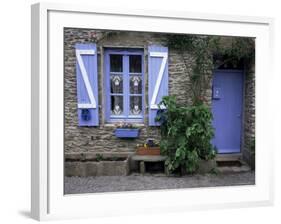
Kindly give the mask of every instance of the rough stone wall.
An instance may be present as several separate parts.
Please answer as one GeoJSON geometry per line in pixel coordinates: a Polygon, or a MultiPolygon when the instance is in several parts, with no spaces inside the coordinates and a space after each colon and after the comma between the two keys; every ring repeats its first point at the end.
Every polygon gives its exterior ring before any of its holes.
{"type": "MultiPolygon", "coordinates": [[[[84,153],[119,152],[118,153],[134,152],[138,143],[144,143],[147,138],[151,138],[160,139],[159,127],[149,127],[147,117],[149,112],[145,108],[144,125],[141,125],[140,138],[133,140],[129,140],[119,139],[114,136],[113,131],[116,128],[111,124],[106,124],[104,114],[104,104],[105,98],[103,86],[103,55],[104,47],[132,47],[144,49],[145,75],[144,80],[148,79],[147,74],[147,47],[151,44],[160,44],[165,45],[166,38],[164,34],[137,32],[113,32],[84,29],[65,28],[64,33],[65,72],[64,77],[65,125],[65,153],[71,153],[75,152],[84,153]],[[100,126],[96,127],[78,127],[76,87],[75,49],[74,47],[76,43],[89,43],[92,42],[97,43],[98,51],[98,73],[99,103],[101,107],[99,111],[100,126]]],[[[191,103],[190,90],[189,92],[190,82],[189,75],[192,70],[192,65],[193,61],[192,56],[187,53],[184,55],[186,63],[184,63],[183,58],[178,52],[169,49],[169,94],[176,96],[179,103],[186,104],[191,103]]],[[[145,90],[145,106],[147,105],[148,99],[148,82],[146,80],[145,90]]]]}
{"type": "Polygon", "coordinates": [[[253,167],[255,166],[254,162],[255,158],[254,154],[250,153],[252,152],[251,148],[253,147],[253,143],[255,139],[255,65],[256,64],[252,63],[251,64],[247,70],[245,75],[245,79],[244,104],[244,134],[243,149],[242,154],[243,152],[243,158],[253,167]]]}

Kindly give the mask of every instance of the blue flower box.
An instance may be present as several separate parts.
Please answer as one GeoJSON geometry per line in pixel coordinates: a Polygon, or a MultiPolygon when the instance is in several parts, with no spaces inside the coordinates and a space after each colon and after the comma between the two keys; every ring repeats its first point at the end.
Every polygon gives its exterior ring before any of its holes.
{"type": "Polygon", "coordinates": [[[119,138],[138,138],[139,136],[139,131],[141,131],[137,128],[116,128],[114,134],[115,132],[115,136],[119,138]]]}

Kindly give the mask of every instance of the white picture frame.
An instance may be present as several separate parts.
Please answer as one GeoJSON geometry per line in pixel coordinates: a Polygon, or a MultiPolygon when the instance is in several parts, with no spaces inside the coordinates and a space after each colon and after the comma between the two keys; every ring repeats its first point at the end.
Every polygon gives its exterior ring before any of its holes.
{"type": "Polygon", "coordinates": [[[273,148],[270,136],[268,132],[271,112],[269,103],[264,92],[270,91],[272,83],[273,37],[273,19],[269,18],[179,12],[117,9],[105,9],[86,6],[43,3],[32,5],[32,152],[32,183],[31,214],[34,219],[42,220],[69,218],[93,217],[174,211],[179,212],[194,209],[242,207],[268,205],[273,204],[273,148]],[[63,137],[63,27],[91,28],[99,29],[183,33],[214,35],[243,36],[256,38],[256,184],[252,186],[236,186],[213,188],[202,188],[113,193],[103,193],[76,195],[64,195],[63,184],[63,156],[64,152],[63,137]]]}

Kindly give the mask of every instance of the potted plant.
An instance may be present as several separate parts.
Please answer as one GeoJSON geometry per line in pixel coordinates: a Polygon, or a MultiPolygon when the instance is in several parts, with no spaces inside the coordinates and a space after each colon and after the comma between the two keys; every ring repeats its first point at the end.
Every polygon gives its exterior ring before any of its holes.
{"type": "Polygon", "coordinates": [[[115,136],[118,138],[137,138],[139,137],[139,133],[140,129],[134,126],[133,124],[129,123],[119,123],[114,131],[115,136]]]}
{"type": "Polygon", "coordinates": [[[137,149],[136,154],[139,155],[160,155],[160,147],[159,142],[158,142],[153,139],[149,138],[149,140],[148,138],[145,144],[139,144],[137,145],[137,149]]]}

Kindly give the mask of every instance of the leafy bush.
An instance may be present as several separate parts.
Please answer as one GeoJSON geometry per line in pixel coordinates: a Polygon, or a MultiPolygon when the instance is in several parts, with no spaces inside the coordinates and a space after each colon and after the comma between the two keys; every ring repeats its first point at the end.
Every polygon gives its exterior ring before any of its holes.
{"type": "Polygon", "coordinates": [[[209,108],[203,103],[197,104],[190,106],[183,106],[177,105],[175,96],[165,96],[160,104],[165,105],[166,109],[158,110],[156,121],[160,122],[161,134],[161,139],[160,144],[161,154],[168,156],[165,165],[168,167],[169,171],[173,171],[180,167],[184,167],[189,174],[195,172],[198,167],[198,163],[200,159],[207,160],[211,159],[215,157],[215,150],[210,141],[214,135],[214,131],[211,123],[212,119],[212,115],[209,108]]]}
{"type": "Polygon", "coordinates": [[[99,162],[103,160],[104,160],[104,158],[102,154],[96,154],[96,161],[99,162]]]}

